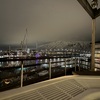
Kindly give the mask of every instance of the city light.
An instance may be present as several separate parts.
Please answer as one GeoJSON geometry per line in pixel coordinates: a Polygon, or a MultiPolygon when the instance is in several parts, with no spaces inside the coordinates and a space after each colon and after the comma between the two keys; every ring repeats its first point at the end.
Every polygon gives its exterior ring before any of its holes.
{"type": "Polygon", "coordinates": [[[98,0],[92,0],[91,3],[92,10],[93,9],[97,9],[98,5],[98,0]]]}

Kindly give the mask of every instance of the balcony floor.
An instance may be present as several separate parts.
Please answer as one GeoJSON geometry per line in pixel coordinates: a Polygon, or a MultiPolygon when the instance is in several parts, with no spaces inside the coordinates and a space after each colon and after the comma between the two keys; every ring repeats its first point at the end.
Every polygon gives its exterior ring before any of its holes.
{"type": "Polygon", "coordinates": [[[99,100],[100,98],[100,76],[83,76],[73,75],[71,76],[65,76],[41,82],[19,88],[6,91],[0,93],[0,100],[79,100],[80,97],[80,100],[99,100]]]}

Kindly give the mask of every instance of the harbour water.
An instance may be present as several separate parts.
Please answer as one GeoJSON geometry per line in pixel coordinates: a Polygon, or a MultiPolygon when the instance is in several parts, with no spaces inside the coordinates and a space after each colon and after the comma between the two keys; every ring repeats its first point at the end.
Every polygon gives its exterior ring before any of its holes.
{"type": "Polygon", "coordinates": [[[6,90],[12,88],[20,87],[22,83],[23,86],[26,85],[34,83],[48,79],[64,75],[71,75],[72,73],[72,71],[79,70],[83,68],[88,70],[89,68],[90,61],[89,63],[88,58],[85,58],[83,57],[79,55],[70,55],[64,54],[59,56],[55,55],[51,55],[51,57],[46,55],[46,56],[33,57],[32,60],[30,57],[26,58],[25,57],[23,61],[22,58],[18,57],[20,58],[17,57],[17,61],[16,59],[15,61],[16,57],[11,57],[6,59],[6,61],[0,60],[0,74],[1,78],[0,85],[0,91],[6,90]],[[81,68],[79,68],[81,64],[85,65],[82,68],[81,68]],[[83,60],[85,59],[85,63],[82,62],[82,58],[83,60]],[[22,66],[23,64],[23,68],[22,66]],[[24,79],[21,79],[22,78],[24,79]]]}

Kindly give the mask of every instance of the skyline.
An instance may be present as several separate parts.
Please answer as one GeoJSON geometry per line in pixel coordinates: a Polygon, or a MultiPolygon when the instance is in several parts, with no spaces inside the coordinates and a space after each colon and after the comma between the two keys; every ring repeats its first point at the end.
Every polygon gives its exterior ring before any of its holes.
{"type": "MultiPolygon", "coordinates": [[[[54,0],[10,0],[0,0],[0,10],[1,14],[0,19],[0,46],[11,45],[20,45],[21,42],[24,38],[24,36],[26,32],[26,27],[27,29],[27,42],[29,45],[33,44],[37,41],[53,41],[58,40],[77,41],[91,41],[92,24],[92,20],[88,14],[87,13],[76,0],[54,0]]],[[[100,18],[99,16],[96,20],[96,41],[99,41],[100,39],[99,34],[100,30],[99,25],[100,27],[100,18]]]]}

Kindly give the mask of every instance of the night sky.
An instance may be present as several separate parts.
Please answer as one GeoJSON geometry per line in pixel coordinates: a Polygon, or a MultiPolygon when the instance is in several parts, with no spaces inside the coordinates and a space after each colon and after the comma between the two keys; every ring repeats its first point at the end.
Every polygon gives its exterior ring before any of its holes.
{"type": "MultiPolygon", "coordinates": [[[[5,45],[20,45],[21,41],[24,39],[24,36],[26,32],[26,27],[27,29],[27,42],[28,44],[32,44],[36,42],[37,41],[51,41],[58,40],[77,41],[91,41],[92,23],[92,19],[78,2],[77,0],[0,0],[0,46],[5,45]]],[[[96,41],[99,41],[100,39],[100,18],[99,16],[96,20],[96,41]]]]}

